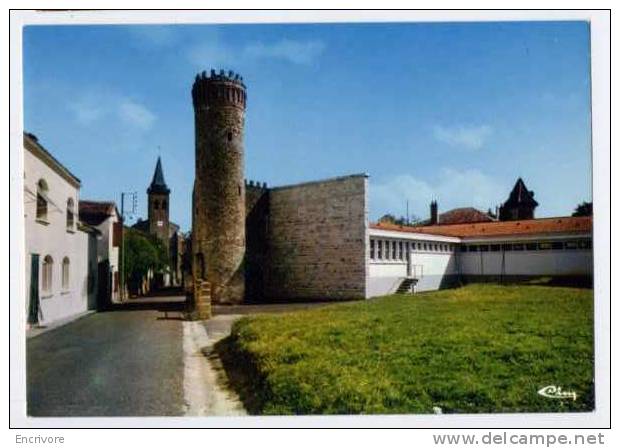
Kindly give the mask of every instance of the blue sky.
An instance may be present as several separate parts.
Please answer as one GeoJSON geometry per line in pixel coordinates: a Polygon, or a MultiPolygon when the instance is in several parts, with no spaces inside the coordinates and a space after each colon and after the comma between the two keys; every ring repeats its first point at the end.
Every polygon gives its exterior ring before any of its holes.
{"type": "Polygon", "coordinates": [[[248,89],[245,144],[246,177],[274,186],[361,172],[369,173],[371,220],[387,212],[404,216],[407,199],[411,213],[426,219],[431,199],[437,199],[440,211],[468,205],[485,210],[503,202],[520,175],[539,201],[536,217],[569,215],[579,202],[591,199],[591,157],[589,28],[586,22],[507,22],[501,23],[244,25],[108,26],[31,26],[24,29],[24,126],[82,181],[81,198],[120,200],[120,191],[139,192],[138,216],[146,217],[146,192],[159,153],[171,194],[171,218],[187,231],[191,225],[191,191],[194,174],[194,126],[190,90],[196,72],[213,68],[232,69],[242,74],[248,89]]]}

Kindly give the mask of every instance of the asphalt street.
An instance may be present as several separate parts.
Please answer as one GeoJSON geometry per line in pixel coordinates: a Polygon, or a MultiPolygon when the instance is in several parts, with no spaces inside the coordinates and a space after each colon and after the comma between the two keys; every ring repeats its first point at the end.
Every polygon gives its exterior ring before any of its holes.
{"type": "Polygon", "coordinates": [[[184,415],[185,409],[183,386],[183,325],[180,312],[180,304],[155,303],[151,304],[141,304],[121,310],[93,314],[27,340],[27,380],[28,412],[29,416],[175,416],[184,415]]]}
{"type": "Polygon", "coordinates": [[[132,299],[130,303],[118,305],[116,310],[91,314],[57,328],[38,329],[35,336],[27,339],[27,414],[32,417],[95,416],[173,416],[244,415],[246,411],[238,397],[228,383],[227,376],[219,360],[210,355],[216,342],[230,333],[232,323],[244,314],[277,313],[327,305],[325,303],[277,304],[226,306],[214,306],[215,317],[205,322],[188,322],[181,318],[185,297],[167,297],[132,299]]]}

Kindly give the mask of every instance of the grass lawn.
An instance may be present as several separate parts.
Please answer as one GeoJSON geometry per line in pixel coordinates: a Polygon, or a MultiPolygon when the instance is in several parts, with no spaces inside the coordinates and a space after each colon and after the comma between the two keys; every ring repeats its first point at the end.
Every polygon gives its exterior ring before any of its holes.
{"type": "Polygon", "coordinates": [[[234,324],[231,336],[221,341],[217,347],[231,381],[252,414],[359,414],[430,413],[438,406],[445,413],[588,411],[594,407],[593,361],[593,292],[589,289],[531,286],[471,285],[462,288],[405,296],[389,296],[362,302],[351,302],[284,314],[245,317],[234,324]],[[560,386],[563,391],[575,391],[578,399],[552,399],[541,396],[536,391],[548,385],[560,386]]]}

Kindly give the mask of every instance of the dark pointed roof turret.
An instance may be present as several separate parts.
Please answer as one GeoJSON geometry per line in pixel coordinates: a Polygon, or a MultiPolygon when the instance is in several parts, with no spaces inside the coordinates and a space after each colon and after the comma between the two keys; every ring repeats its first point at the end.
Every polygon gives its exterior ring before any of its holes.
{"type": "Polygon", "coordinates": [[[534,198],[534,192],[527,189],[527,188],[522,179],[519,177],[504,206],[508,205],[512,206],[517,205],[530,205],[537,206],[538,202],[534,198]]]}
{"type": "Polygon", "coordinates": [[[157,163],[155,169],[152,181],[147,191],[148,194],[155,193],[159,193],[168,194],[170,191],[165,182],[162,168],[161,157],[158,157],[157,163]]]}

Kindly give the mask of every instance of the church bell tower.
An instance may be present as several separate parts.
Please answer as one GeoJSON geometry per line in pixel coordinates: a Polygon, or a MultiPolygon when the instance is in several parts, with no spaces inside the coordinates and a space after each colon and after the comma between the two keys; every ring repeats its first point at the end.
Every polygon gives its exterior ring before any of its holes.
{"type": "Polygon", "coordinates": [[[169,234],[169,198],[170,190],[165,183],[161,160],[159,156],[158,158],[152,181],[147,190],[148,198],[148,209],[149,233],[157,236],[168,248],[169,234]]]}

